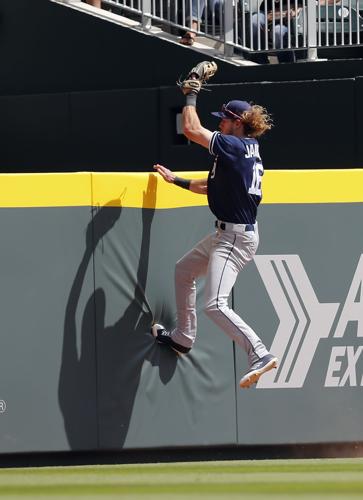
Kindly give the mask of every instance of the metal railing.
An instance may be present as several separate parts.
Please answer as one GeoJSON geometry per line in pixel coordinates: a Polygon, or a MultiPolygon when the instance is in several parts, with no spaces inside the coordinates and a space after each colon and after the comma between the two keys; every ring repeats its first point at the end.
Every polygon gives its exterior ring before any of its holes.
{"type": "Polygon", "coordinates": [[[176,34],[181,31],[187,31],[222,43],[224,56],[231,56],[239,50],[255,54],[267,54],[306,49],[306,59],[317,59],[317,48],[326,47],[354,46],[361,45],[361,33],[363,36],[363,0],[156,0],[102,0],[103,7],[110,7],[115,13],[138,18],[142,27],[148,29],[155,25],[166,31],[176,34]]]}

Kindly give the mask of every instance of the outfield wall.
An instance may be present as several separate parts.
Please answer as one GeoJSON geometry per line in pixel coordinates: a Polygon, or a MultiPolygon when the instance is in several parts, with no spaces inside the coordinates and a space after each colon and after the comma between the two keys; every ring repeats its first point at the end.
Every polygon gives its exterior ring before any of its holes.
{"type": "MultiPolygon", "coordinates": [[[[251,324],[281,361],[279,369],[261,379],[256,389],[240,391],[237,383],[246,366],[246,357],[202,313],[204,281],[198,283],[198,338],[191,354],[178,359],[167,347],[156,345],[148,332],[153,319],[172,327],[175,323],[173,277],[175,261],[209,231],[213,231],[214,220],[206,204],[206,198],[165,183],[154,174],[79,173],[71,174],[1,175],[0,187],[0,219],[2,226],[1,264],[0,441],[1,453],[244,444],[277,444],[363,441],[362,415],[363,335],[362,281],[363,277],[363,238],[361,227],[363,212],[363,170],[266,171],[264,187],[265,195],[259,218],[261,240],[257,257],[239,276],[231,298],[236,310],[251,324]]],[[[206,173],[188,173],[189,177],[198,178],[206,173]]]]}

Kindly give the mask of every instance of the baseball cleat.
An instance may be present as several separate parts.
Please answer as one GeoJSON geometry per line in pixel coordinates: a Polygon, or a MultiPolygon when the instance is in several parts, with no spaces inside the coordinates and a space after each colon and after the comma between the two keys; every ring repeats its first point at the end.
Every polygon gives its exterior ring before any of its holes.
{"type": "Polygon", "coordinates": [[[239,384],[241,388],[250,388],[254,384],[256,384],[261,376],[266,372],[272,369],[277,367],[278,358],[271,354],[267,354],[261,359],[253,364],[249,370],[241,379],[239,384]]]}
{"type": "Polygon", "coordinates": [[[161,344],[164,344],[170,347],[179,355],[183,354],[187,354],[191,349],[181,345],[173,341],[171,337],[171,333],[165,329],[163,325],[158,324],[154,324],[151,328],[151,333],[157,342],[161,344]]]}

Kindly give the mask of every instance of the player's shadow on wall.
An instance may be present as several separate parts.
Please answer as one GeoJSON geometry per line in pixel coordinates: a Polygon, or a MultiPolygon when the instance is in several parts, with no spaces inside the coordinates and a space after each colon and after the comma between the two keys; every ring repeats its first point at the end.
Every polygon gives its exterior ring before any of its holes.
{"type": "Polygon", "coordinates": [[[175,371],[177,358],[170,350],[160,348],[153,340],[149,332],[153,317],[145,295],[149,263],[150,238],[151,226],[155,211],[156,191],[156,177],[150,174],[147,190],[144,194],[144,204],[153,208],[142,208],[142,239],[135,286],[133,297],[125,311],[113,325],[105,326],[105,316],[107,296],[102,288],[96,288],[89,298],[84,309],[81,326],[81,342],[77,350],[77,310],[87,271],[93,263],[94,252],[104,236],[114,227],[123,212],[120,200],[113,200],[96,212],[87,229],[86,238],[86,248],[74,280],[66,307],[62,359],[59,384],[59,398],[67,436],[71,450],[97,448],[106,449],[123,447],[127,434],[144,361],[149,360],[153,366],[159,366],[160,381],[164,384],[169,382],[175,371]]]}

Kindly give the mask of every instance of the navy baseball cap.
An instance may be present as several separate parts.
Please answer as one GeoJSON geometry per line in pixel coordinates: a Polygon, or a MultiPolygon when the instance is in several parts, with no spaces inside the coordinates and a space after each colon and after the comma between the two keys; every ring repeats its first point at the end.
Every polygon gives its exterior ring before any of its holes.
{"type": "Polygon", "coordinates": [[[211,114],[216,117],[221,118],[231,119],[240,118],[243,112],[250,110],[252,106],[248,102],[244,101],[236,100],[232,100],[222,106],[222,110],[218,112],[212,112],[211,114]]]}

